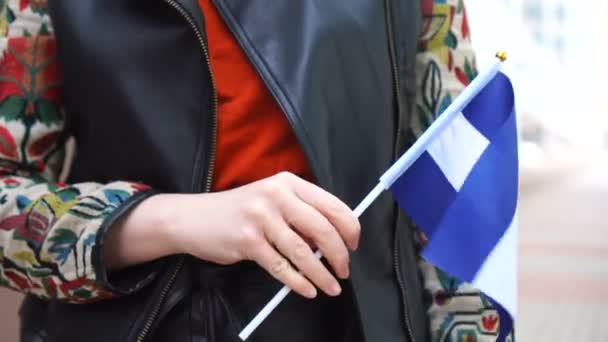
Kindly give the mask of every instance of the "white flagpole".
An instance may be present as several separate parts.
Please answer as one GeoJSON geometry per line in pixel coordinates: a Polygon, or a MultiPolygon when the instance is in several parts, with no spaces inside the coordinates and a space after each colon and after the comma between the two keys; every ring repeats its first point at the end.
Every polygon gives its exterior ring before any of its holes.
{"type": "MultiPolygon", "coordinates": [[[[382,175],[379,182],[354,210],[357,217],[360,217],[365,210],[375,201],[383,191],[389,189],[392,185],[418,158],[426,149],[429,143],[448,126],[448,125],[488,83],[492,80],[499,70],[501,64],[506,58],[506,54],[498,52],[496,56],[498,60],[492,67],[485,72],[477,76],[453,102],[399,159],[382,175]]],[[[247,340],[250,336],[292,290],[285,285],[247,325],[239,334],[239,338],[243,341],[247,340]]],[[[315,253],[316,258],[321,258],[322,253],[318,249],[315,253]]]]}
{"type": "MultiPolygon", "coordinates": [[[[248,324],[239,334],[239,338],[244,341],[245,341],[282,301],[292,290],[286,286],[283,287],[248,324]]],[[[385,189],[381,183],[378,183],[375,187],[353,211],[358,218],[375,200],[385,189]]],[[[315,253],[316,258],[321,258],[322,255],[319,249],[315,253]]]]}

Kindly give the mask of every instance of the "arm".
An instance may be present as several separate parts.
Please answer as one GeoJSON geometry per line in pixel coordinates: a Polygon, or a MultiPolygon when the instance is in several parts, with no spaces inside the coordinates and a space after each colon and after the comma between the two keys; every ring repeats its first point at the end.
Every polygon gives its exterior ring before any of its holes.
{"type": "MultiPolygon", "coordinates": [[[[476,76],[475,56],[471,43],[467,18],[463,0],[422,0],[423,22],[416,65],[417,69],[417,87],[416,110],[410,123],[411,134],[417,138],[467,85],[476,76]]],[[[497,335],[498,323],[498,315],[488,300],[477,290],[470,285],[453,278],[421,259],[419,265],[426,289],[432,299],[431,305],[428,311],[429,316],[432,341],[448,341],[458,336],[458,340],[470,338],[477,341],[494,341],[497,335]]],[[[422,248],[425,237],[420,235],[417,240],[422,248]]]]}
{"type": "Polygon", "coordinates": [[[25,5],[18,1],[10,1],[0,9],[3,18],[10,18],[0,27],[2,52],[0,59],[0,285],[44,298],[55,298],[77,303],[101,299],[131,292],[144,285],[145,281],[132,283],[128,288],[118,288],[108,282],[100,248],[104,241],[109,225],[121,211],[146,197],[149,190],[144,186],[127,182],[116,182],[109,184],[86,183],[67,185],[56,182],[63,160],[63,137],[64,120],[61,110],[61,83],[50,24],[43,5],[25,5]]]}
{"type": "Polygon", "coordinates": [[[230,264],[245,260],[255,261],[276,278],[304,296],[313,297],[317,294],[314,284],[330,295],[338,295],[341,290],[338,282],[322,262],[316,258],[309,243],[319,248],[339,278],[348,278],[348,249],[356,249],[360,228],[354,214],[344,203],[318,187],[291,174],[283,173],[229,191],[207,194],[154,194],[143,185],[120,181],[108,184],[88,183],[66,185],[55,182],[63,159],[63,117],[60,111],[60,81],[50,23],[46,14],[46,3],[9,1],[10,18],[15,18],[9,25],[4,54],[0,62],[0,202],[0,284],[26,293],[78,303],[131,293],[148,283],[154,275],[154,267],[148,272],[150,261],[174,254],[189,254],[203,260],[221,264],[230,264]],[[120,270],[120,285],[108,280],[108,270],[120,270]]]}

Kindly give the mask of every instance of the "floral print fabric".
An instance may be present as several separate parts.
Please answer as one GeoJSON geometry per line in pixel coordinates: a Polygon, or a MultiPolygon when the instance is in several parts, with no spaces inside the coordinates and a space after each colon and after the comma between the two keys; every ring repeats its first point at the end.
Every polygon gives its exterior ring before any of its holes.
{"type": "Polygon", "coordinates": [[[116,182],[105,185],[89,183],[67,185],[56,182],[63,162],[63,135],[64,118],[61,106],[61,83],[55,45],[45,0],[11,0],[0,2],[0,131],[0,285],[44,298],[58,299],[79,303],[102,299],[115,295],[108,284],[101,282],[98,272],[104,272],[95,262],[101,253],[96,246],[102,236],[101,228],[104,221],[112,212],[136,193],[145,189],[142,185],[125,182],[116,182]]]}

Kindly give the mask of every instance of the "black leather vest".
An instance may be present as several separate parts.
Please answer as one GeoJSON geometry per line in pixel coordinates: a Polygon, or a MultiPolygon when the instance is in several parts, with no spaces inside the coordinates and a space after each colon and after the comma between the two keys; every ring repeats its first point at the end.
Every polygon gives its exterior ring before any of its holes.
{"type": "MultiPolygon", "coordinates": [[[[65,0],[49,2],[63,68],[68,126],[78,143],[78,151],[69,182],[125,180],[141,181],[162,192],[204,192],[213,176],[210,165],[214,155],[215,97],[206,55],[204,19],[195,0],[65,0]]],[[[405,144],[402,137],[413,102],[415,81],[414,66],[420,13],[419,0],[326,0],[214,0],[219,11],[284,112],[304,150],[319,185],[332,192],[353,208],[371,188],[405,144]]],[[[188,258],[169,259],[165,271],[156,282],[133,296],[95,304],[78,306],[27,299],[22,311],[24,323],[39,318],[47,341],[122,341],[152,338],[161,319],[154,317],[148,334],[141,333],[158,306],[161,317],[184,305],[185,296],[198,296],[199,310],[191,310],[190,317],[228,311],[227,323],[236,330],[255,314],[278,286],[268,280],[261,280],[267,294],[249,302],[247,287],[230,282],[230,291],[221,287],[239,267],[250,279],[264,278],[245,264],[215,271],[188,258]]],[[[399,216],[390,194],[384,194],[362,217],[361,249],[351,257],[351,279],[342,298],[329,304],[333,321],[349,310],[352,316],[343,328],[370,341],[427,341],[427,325],[410,229],[399,216]]],[[[276,321],[285,326],[298,319],[298,299],[293,299],[272,315],[290,318],[276,321]]],[[[206,325],[202,332],[191,332],[201,341],[226,340],[206,325]]],[[[299,326],[304,341],[308,331],[322,331],[327,324],[312,321],[299,326]]],[[[284,335],[284,341],[297,340],[284,335]]],[[[264,324],[273,325],[273,317],[264,324]]]]}

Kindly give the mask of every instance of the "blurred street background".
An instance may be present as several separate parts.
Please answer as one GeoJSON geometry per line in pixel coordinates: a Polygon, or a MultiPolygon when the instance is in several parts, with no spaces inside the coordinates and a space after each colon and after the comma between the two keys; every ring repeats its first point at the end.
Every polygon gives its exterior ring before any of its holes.
{"type": "MultiPolygon", "coordinates": [[[[608,75],[607,51],[608,21],[603,17],[608,11],[608,2],[600,0],[466,0],[473,41],[479,56],[478,67],[482,69],[491,62],[496,50],[506,50],[510,55],[505,67],[515,86],[521,137],[520,149],[521,187],[519,211],[520,228],[519,239],[519,312],[516,325],[518,340],[523,342],[608,341],[608,257],[608,118],[604,81],[608,75]]],[[[17,308],[20,296],[0,288],[0,342],[17,342],[17,308]]]]}
{"type": "Polygon", "coordinates": [[[479,69],[490,63],[496,50],[508,50],[510,58],[504,68],[514,82],[520,130],[520,171],[521,183],[519,209],[519,311],[516,330],[518,339],[525,342],[608,341],[608,260],[608,116],[605,103],[604,84],[608,71],[605,55],[607,50],[604,37],[608,30],[605,18],[608,2],[599,0],[578,1],[572,0],[464,0],[468,6],[474,45],[479,58],[479,69]]]}
{"type": "Polygon", "coordinates": [[[605,321],[608,317],[608,205],[608,157],[604,152],[592,153],[580,150],[560,150],[557,155],[551,155],[533,170],[528,170],[528,179],[524,175],[520,200],[519,313],[517,323],[519,341],[543,342],[580,341],[608,341],[608,326],[605,321]]]}

